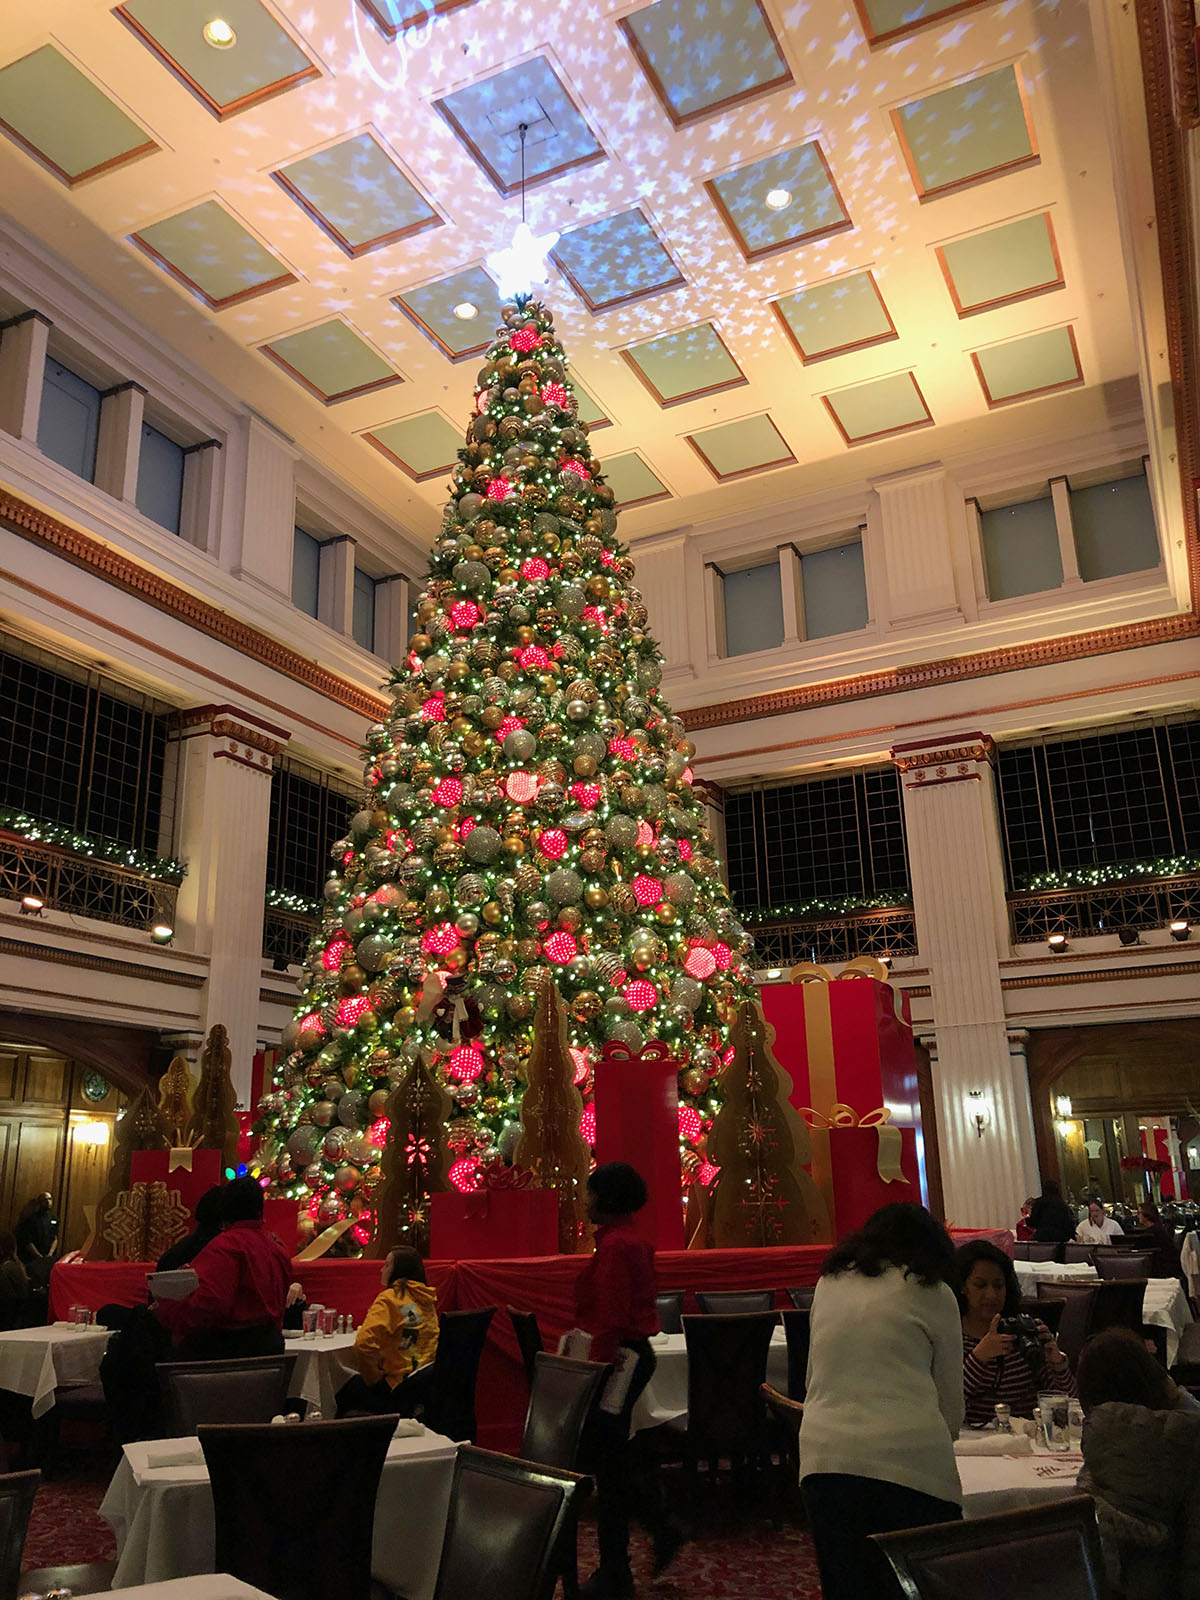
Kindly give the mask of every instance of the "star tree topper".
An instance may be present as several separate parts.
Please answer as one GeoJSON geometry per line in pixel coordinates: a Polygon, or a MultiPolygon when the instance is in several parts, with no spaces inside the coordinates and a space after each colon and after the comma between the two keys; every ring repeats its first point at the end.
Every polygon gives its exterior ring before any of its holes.
{"type": "Polygon", "coordinates": [[[537,237],[523,220],[516,228],[511,246],[489,254],[486,259],[488,267],[498,277],[500,293],[504,297],[529,296],[534,286],[548,282],[546,257],[560,237],[558,231],[551,231],[537,237]]]}

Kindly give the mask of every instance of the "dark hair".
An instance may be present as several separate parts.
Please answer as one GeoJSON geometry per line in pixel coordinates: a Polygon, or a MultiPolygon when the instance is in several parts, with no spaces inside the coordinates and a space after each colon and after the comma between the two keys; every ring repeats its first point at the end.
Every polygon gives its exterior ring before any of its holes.
{"type": "Polygon", "coordinates": [[[28,1200],[19,1214],[18,1221],[24,1222],[52,1209],[52,1201],[45,1191],[41,1191],[28,1200]]]}
{"type": "Polygon", "coordinates": [[[861,1230],[846,1237],[830,1252],[822,1266],[822,1276],[832,1276],[853,1269],[867,1277],[879,1277],[888,1266],[900,1267],[924,1286],[953,1282],[955,1277],[954,1247],[944,1227],[923,1207],[914,1203],[892,1203],[875,1212],[861,1230]]]}
{"type": "Polygon", "coordinates": [[[214,1185],[203,1193],[197,1201],[194,1212],[194,1218],[197,1228],[212,1233],[219,1231],[222,1218],[222,1186],[214,1185]]]}
{"type": "Polygon", "coordinates": [[[985,1240],[973,1240],[958,1248],[955,1257],[957,1276],[956,1290],[961,1314],[965,1315],[968,1309],[965,1293],[966,1282],[974,1267],[981,1262],[998,1268],[1003,1276],[1005,1287],[1004,1316],[1016,1315],[1020,1310],[1021,1291],[1012,1262],[1002,1250],[985,1240]]]}
{"type": "Polygon", "coordinates": [[[1043,1184],[1041,1197],[1045,1199],[1061,1199],[1061,1192],[1059,1184],[1054,1179],[1046,1179],[1043,1184]]]}
{"type": "Polygon", "coordinates": [[[263,1216],[263,1190],[256,1179],[248,1175],[231,1180],[220,1192],[220,1221],[225,1225],[245,1221],[260,1221],[263,1216]]]}
{"type": "Polygon", "coordinates": [[[647,1202],[647,1190],[643,1178],[632,1166],[623,1162],[609,1162],[594,1168],[587,1181],[587,1186],[596,1203],[597,1210],[603,1216],[615,1217],[632,1214],[640,1210],[647,1202]]]}
{"type": "Polygon", "coordinates": [[[389,1287],[398,1281],[412,1279],[425,1284],[427,1280],[424,1263],[418,1251],[410,1247],[397,1247],[392,1253],[392,1263],[388,1281],[389,1287]]]}
{"type": "Polygon", "coordinates": [[[9,1230],[0,1231],[0,1261],[6,1261],[15,1257],[17,1246],[15,1234],[9,1230]]]}
{"type": "Polygon", "coordinates": [[[1157,1410],[1169,1409],[1168,1379],[1166,1372],[1146,1348],[1140,1336],[1130,1328],[1114,1327],[1102,1331],[1087,1341],[1080,1356],[1076,1375],[1078,1392],[1083,1409],[1087,1412],[1108,1401],[1118,1401],[1157,1410]]]}
{"type": "Polygon", "coordinates": [[[1157,1225],[1161,1220],[1158,1206],[1153,1200],[1145,1200],[1138,1203],[1136,1210],[1149,1218],[1152,1224],[1157,1225]]]}

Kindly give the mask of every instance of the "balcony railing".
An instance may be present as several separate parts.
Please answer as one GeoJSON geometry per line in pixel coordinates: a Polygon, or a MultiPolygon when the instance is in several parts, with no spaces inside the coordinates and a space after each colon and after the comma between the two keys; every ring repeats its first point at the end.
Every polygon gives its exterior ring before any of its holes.
{"type": "Polygon", "coordinates": [[[1165,927],[1173,920],[1200,923],[1200,873],[1155,880],[1144,880],[1125,884],[1018,893],[1008,895],[1013,940],[1015,944],[1044,943],[1052,933],[1073,937],[1119,933],[1123,929],[1141,931],[1165,927]]]}
{"type": "Polygon", "coordinates": [[[126,927],[149,930],[159,923],[174,927],[178,885],[158,878],[144,871],[97,858],[82,856],[51,844],[31,841],[13,833],[0,832],[0,898],[20,901],[29,896],[37,896],[47,908],[126,927]]]}
{"type": "Polygon", "coordinates": [[[852,912],[838,916],[797,919],[748,927],[754,939],[753,961],[756,968],[787,968],[801,961],[813,961],[824,965],[842,963],[861,955],[886,956],[913,956],[918,952],[913,908],[905,906],[852,912]]]}
{"type": "Polygon", "coordinates": [[[282,960],[290,964],[300,965],[304,963],[317,922],[316,918],[267,905],[264,916],[262,952],[264,959],[274,962],[282,960]]]}

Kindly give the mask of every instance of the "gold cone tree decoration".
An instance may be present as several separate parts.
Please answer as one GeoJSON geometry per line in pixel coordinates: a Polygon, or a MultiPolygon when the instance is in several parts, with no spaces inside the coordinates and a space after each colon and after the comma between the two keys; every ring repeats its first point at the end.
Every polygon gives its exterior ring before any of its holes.
{"type": "Polygon", "coordinates": [[[194,1094],[187,1142],[200,1148],[221,1150],[222,1166],[236,1169],[240,1130],[236,1117],[236,1099],[231,1080],[231,1053],[225,1028],[218,1024],[211,1027],[201,1054],[199,1081],[194,1094]]]}
{"type": "Polygon", "coordinates": [[[586,1185],[592,1153],[579,1132],[583,1101],[575,1081],[576,1067],[568,1046],[566,1015],[561,996],[548,973],[540,983],[531,1052],[525,1069],[526,1085],[520,1108],[521,1133],[513,1153],[514,1166],[533,1172],[535,1187],[557,1191],[559,1253],[574,1253],[582,1249],[586,1232],[586,1185]]]}

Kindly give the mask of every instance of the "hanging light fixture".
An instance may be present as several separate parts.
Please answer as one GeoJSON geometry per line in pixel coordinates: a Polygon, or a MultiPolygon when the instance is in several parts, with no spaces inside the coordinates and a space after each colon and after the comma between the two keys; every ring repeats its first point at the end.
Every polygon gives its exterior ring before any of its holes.
{"type": "Polygon", "coordinates": [[[512,244],[506,249],[493,252],[486,257],[487,266],[497,278],[502,296],[529,296],[534,286],[548,281],[546,257],[561,236],[555,230],[539,236],[535,235],[525,220],[525,148],[528,124],[522,122],[519,126],[521,165],[521,221],[514,233],[512,244]]]}

